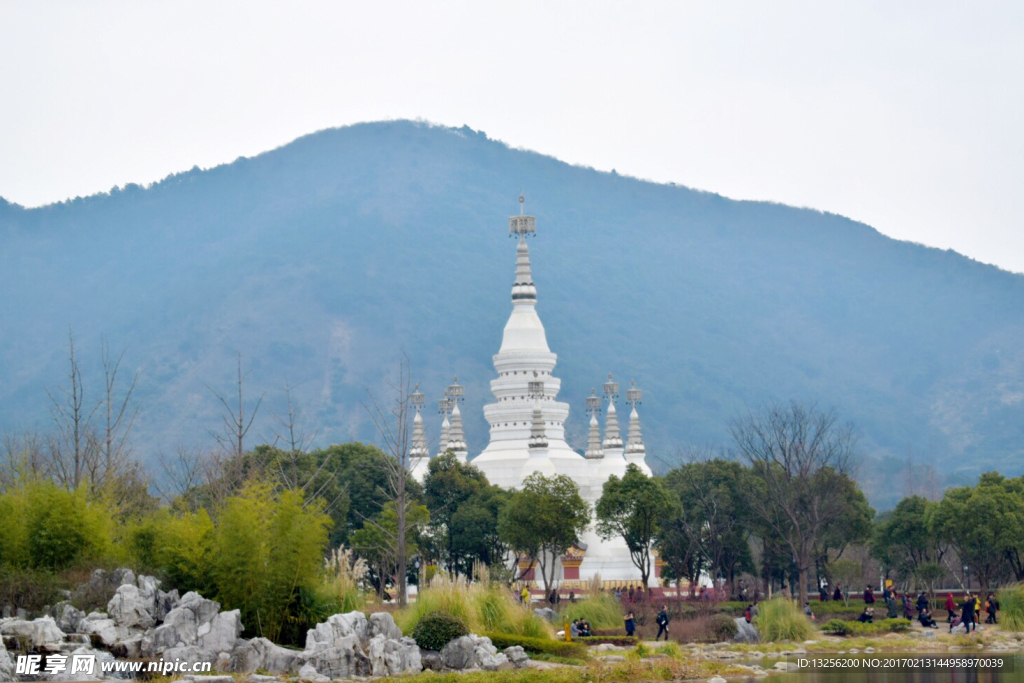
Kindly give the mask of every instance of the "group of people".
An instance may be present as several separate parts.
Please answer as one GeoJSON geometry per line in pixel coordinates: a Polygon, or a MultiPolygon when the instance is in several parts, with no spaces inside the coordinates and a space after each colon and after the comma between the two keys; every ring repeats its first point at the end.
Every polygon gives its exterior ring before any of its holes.
{"type": "MultiPolygon", "coordinates": [[[[944,606],[947,612],[947,620],[950,631],[962,624],[968,633],[977,628],[977,622],[983,610],[987,614],[986,623],[993,624],[997,623],[998,601],[993,593],[989,593],[984,603],[979,597],[967,592],[963,602],[958,605],[951,593],[947,594],[944,606]]],[[[899,616],[899,608],[902,607],[903,618],[913,620],[915,608],[918,622],[925,628],[938,628],[937,622],[931,612],[929,600],[923,591],[918,594],[916,601],[912,601],[909,594],[899,596],[893,587],[887,586],[883,593],[883,600],[887,606],[887,618],[895,618],[899,616]]],[[[870,586],[867,586],[864,592],[865,609],[858,618],[859,622],[872,623],[876,599],[870,586]]]]}
{"type": "Polygon", "coordinates": [[[951,631],[962,624],[965,628],[967,633],[971,632],[972,626],[977,630],[978,620],[983,610],[987,615],[985,623],[990,624],[998,624],[997,617],[999,603],[994,594],[989,592],[983,604],[980,597],[967,592],[963,602],[957,605],[951,593],[947,594],[946,605],[950,633],[951,631]],[[959,610],[959,616],[955,615],[959,610]]]}
{"type": "Polygon", "coordinates": [[[627,592],[617,588],[615,592],[615,597],[621,601],[626,601],[629,603],[633,603],[643,601],[645,596],[645,591],[641,588],[630,585],[627,592]]]}
{"type": "Polygon", "coordinates": [[[573,621],[570,626],[570,633],[573,638],[578,637],[588,637],[592,635],[592,631],[591,626],[586,619],[581,618],[573,621]]]}

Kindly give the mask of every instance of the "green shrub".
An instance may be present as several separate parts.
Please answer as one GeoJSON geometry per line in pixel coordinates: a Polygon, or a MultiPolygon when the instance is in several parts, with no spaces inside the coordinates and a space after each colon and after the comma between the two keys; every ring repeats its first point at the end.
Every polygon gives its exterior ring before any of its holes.
{"type": "Polygon", "coordinates": [[[412,632],[412,636],[419,647],[428,650],[441,650],[446,644],[455,639],[468,634],[469,630],[462,620],[452,615],[440,612],[435,612],[423,616],[418,622],[412,632]]]}
{"type": "Polygon", "coordinates": [[[893,619],[886,619],[873,623],[864,623],[857,621],[846,621],[835,619],[830,620],[823,625],[822,630],[827,634],[839,636],[853,636],[857,637],[868,636],[883,633],[900,633],[908,631],[910,627],[910,621],[906,619],[895,618],[893,619]]]}
{"type": "Polygon", "coordinates": [[[85,490],[67,491],[47,481],[35,482],[23,482],[0,495],[0,563],[13,567],[58,571],[75,565],[81,561],[96,561],[112,556],[114,550],[112,542],[114,523],[110,511],[100,502],[89,497],[85,490]]]}
{"type": "Polygon", "coordinates": [[[851,633],[849,626],[849,624],[858,622],[849,622],[837,619],[831,619],[822,626],[822,631],[829,635],[840,636],[845,636],[851,633]]]}
{"type": "Polygon", "coordinates": [[[708,621],[708,628],[713,633],[716,640],[719,641],[732,640],[738,631],[738,627],[733,618],[725,614],[715,614],[710,617],[708,621]]]}
{"type": "Polygon", "coordinates": [[[1024,631],[1024,583],[1019,583],[1002,588],[996,597],[1000,604],[1001,612],[1000,616],[1003,629],[1017,632],[1024,631]]]}
{"type": "Polygon", "coordinates": [[[809,620],[794,601],[779,597],[759,604],[759,615],[754,619],[754,624],[758,631],[762,640],[767,642],[784,640],[799,641],[806,640],[812,631],[812,626],[809,620]]]}
{"type": "Polygon", "coordinates": [[[902,618],[887,619],[882,620],[879,624],[880,628],[880,632],[887,632],[898,633],[907,632],[910,628],[910,620],[902,618]]]}
{"type": "Polygon", "coordinates": [[[618,600],[612,595],[605,593],[597,593],[597,594],[573,603],[564,604],[560,612],[560,623],[570,623],[577,619],[585,619],[595,629],[623,629],[624,615],[622,607],[618,600]]]}
{"type": "Polygon", "coordinates": [[[587,646],[581,643],[552,639],[542,639],[526,637],[514,634],[489,632],[485,634],[499,650],[514,646],[521,646],[526,652],[547,654],[574,659],[587,659],[587,646]]]}
{"type": "Polygon", "coordinates": [[[626,647],[634,647],[639,641],[638,637],[632,636],[619,635],[613,636],[598,636],[576,637],[571,641],[585,644],[589,646],[603,644],[609,644],[626,647]]]}

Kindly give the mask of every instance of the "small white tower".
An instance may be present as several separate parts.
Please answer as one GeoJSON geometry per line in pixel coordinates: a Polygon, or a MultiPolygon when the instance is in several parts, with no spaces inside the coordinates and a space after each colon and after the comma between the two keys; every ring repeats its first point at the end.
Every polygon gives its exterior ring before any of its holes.
{"type": "Polygon", "coordinates": [[[446,389],[445,394],[451,405],[451,423],[448,438],[448,450],[452,450],[460,462],[466,463],[468,458],[468,451],[465,439],[461,414],[459,406],[464,400],[464,387],[458,384],[458,379],[455,375],[452,384],[446,389]]]}
{"type": "Polygon", "coordinates": [[[609,372],[608,379],[603,385],[603,392],[607,400],[605,431],[603,445],[604,458],[593,462],[599,465],[596,478],[593,487],[593,494],[595,502],[603,492],[603,484],[613,475],[621,478],[625,474],[626,462],[623,456],[623,442],[621,437],[615,402],[618,397],[618,384],[613,380],[613,376],[609,372]]]}
{"type": "Polygon", "coordinates": [[[450,399],[446,397],[438,400],[438,411],[443,417],[438,449],[438,456],[443,455],[450,449],[449,442],[450,427],[449,416],[452,408],[450,399]]]}
{"type": "MultiPolygon", "coordinates": [[[[546,476],[556,475],[556,470],[548,457],[548,450],[549,446],[542,409],[542,403],[545,399],[545,390],[543,381],[535,379],[528,382],[528,395],[533,403],[533,407],[528,444],[529,457],[524,467],[523,478],[535,472],[539,472],[546,476]]],[[[538,377],[538,373],[534,372],[534,377],[538,377]]]]}
{"type": "Polygon", "coordinates": [[[421,409],[425,402],[424,394],[419,389],[418,383],[408,398],[415,411],[413,422],[413,432],[409,457],[409,468],[413,478],[422,483],[428,471],[430,455],[426,445],[423,419],[421,413],[421,409]]]}
{"type": "Polygon", "coordinates": [[[642,392],[633,381],[627,393],[627,403],[631,404],[632,408],[630,416],[628,437],[625,454],[626,461],[637,465],[650,477],[652,473],[645,461],[646,452],[642,437],[640,423],[637,408],[641,403],[642,392]]]}
{"type": "Polygon", "coordinates": [[[617,451],[621,454],[623,444],[620,433],[615,402],[618,396],[618,383],[614,382],[612,374],[609,373],[607,382],[603,384],[604,394],[608,400],[608,407],[606,420],[605,437],[603,445],[606,450],[613,451],[617,451]]]}
{"type": "Polygon", "coordinates": [[[586,400],[586,409],[590,417],[588,444],[584,455],[588,459],[600,459],[604,457],[604,453],[602,448],[599,424],[597,416],[601,411],[601,399],[596,394],[596,390],[592,389],[591,394],[586,400]]]}

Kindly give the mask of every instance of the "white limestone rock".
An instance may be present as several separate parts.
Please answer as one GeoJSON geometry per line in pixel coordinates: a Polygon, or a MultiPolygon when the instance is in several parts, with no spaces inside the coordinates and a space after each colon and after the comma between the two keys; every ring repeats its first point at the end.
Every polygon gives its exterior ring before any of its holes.
{"type": "Polygon", "coordinates": [[[354,611],[344,614],[336,614],[329,617],[326,622],[318,624],[307,632],[305,647],[306,652],[315,652],[335,647],[339,642],[353,635],[361,644],[368,640],[368,622],[364,614],[360,612],[354,611]]]}
{"type": "Polygon", "coordinates": [[[132,584],[123,584],[117,588],[113,598],[109,602],[107,608],[108,613],[122,633],[126,635],[132,630],[145,630],[151,628],[154,624],[153,612],[155,605],[155,590],[147,596],[140,592],[139,588],[132,584]]]}
{"type": "Polygon", "coordinates": [[[369,615],[368,636],[372,638],[378,635],[383,635],[386,639],[393,640],[400,640],[403,636],[401,629],[397,626],[391,613],[387,612],[380,612],[369,615]]]}
{"type": "Polygon", "coordinates": [[[18,636],[26,640],[29,646],[36,651],[45,652],[59,652],[66,635],[57,625],[53,617],[42,617],[31,621],[20,619],[9,619],[0,624],[0,635],[18,636]]]}
{"type": "Polygon", "coordinates": [[[15,669],[14,662],[7,652],[2,638],[0,638],[0,681],[14,681],[14,671],[15,669]]]}
{"type": "Polygon", "coordinates": [[[303,665],[298,672],[298,680],[303,681],[308,681],[311,683],[329,683],[330,678],[317,672],[316,668],[312,664],[308,663],[303,665]]]}
{"type": "Polygon", "coordinates": [[[299,652],[278,646],[265,638],[260,637],[245,641],[240,641],[231,654],[228,670],[238,673],[251,674],[258,669],[264,669],[273,674],[295,674],[305,661],[304,653],[299,652]]]}
{"type": "Polygon", "coordinates": [[[512,668],[511,664],[504,654],[499,653],[489,638],[478,636],[470,636],[474,641],[474,666],[489,671],[507,670],[512,668]]]}
{"type": "Polygon", "coordinates": [[[761,641],[759,635],[753,624],[747,622],[745,618],[734,618],[737,627],[737,631],[733,638],[734,642],[745,643],[757,643],[761,641]]]}
{"type": "Polygon", "coordinates": [[[475,648],[476,644],[470,635],[466,635],[455,639],[446,644],[440,652],[443,664],[445,668],[456,670],[461,670],[469,668],[474,665],[475,648]]]}
{"type": "Polygon", "coordinates": [[[524,649],[520,646],[513,646],[505,649],[503,653],[510,662],[514,668],[525,668],[529,662],[529,658],[524,649]]]}
{"type": "Polygon", "coordinates": [[[211,621],[215,617],[220,610],[220,604],[215,601],[206,599],[194,591],[190,591],[181,598],[175,609],[187,609],[195,614],[197,626],[211,621]]]}
{"type": "Polygon", "coordinates": [[[443,670],[443,661],[438,651],[426,650],[421,650],[420,652],[422,668],[424,670],[429,670],[439,672],[443,670]]]}
{"type": "Polygon", "coordinates": [[[395,676],[410,673],[419,673],[423,668],[420,650],[412,638],[389,639],[382,634],[378,634],[368,641],[365,650],[369,663],[371,676],[395,676]]]}
{"type": "Polygon", "coordinates": [[[162,653],[171,648],[194,644],[198,637],[198,627],[195,613],[186,607],[178,607],[168,613],[162,625],[149,632],[147,640],[148,647],[144,649],[149,654],[154,655],[162,653]]]}
{"type": "MultiPolygon", "coordinates": [[[[83,646],[72,651],[68,657],[67,664],[67,669],[64,673],[40,676],[38,680],[57,681],[73,681],[78,682],[103,680],[103,663],[112,663],[115,659],[111,653],[105,651],[83,646]],[[71,673],[71,661],[73,656],[82,654],[96,657],[94,669],[91,673],[85,672],[71,673]]],[[[123,674],[116,678],[126,678],[123,674]]]]}
{"type": "Polygon", "coordinates": [[[354,633],[346,636],[335,638],[333,645],[312,652],[308,650],[302,654],[307,661],[313,664],[317,671],[332,679],[341,678],[350,678],[358,676],[367,676],[370,672],[370,661],[362,649],[360,640],[354,633]]]}
{"type": "Polygon", "coordinates": [[[217,653],[224,652],[231,652],[236,646],[243,629],[239,610],[219,613],[213,619],[208,622],[200,624],[197,628],[198,641],[201,648],[208,651],[217,653]]]}
{"type": "Polygon", "coordinates": [[[76,608],[68,602],[63,601],[54,606],[54,617],[59,628],[66,633],[73,633],[77,632],[79,622],[86,616],[85,612],[76,608]]]}

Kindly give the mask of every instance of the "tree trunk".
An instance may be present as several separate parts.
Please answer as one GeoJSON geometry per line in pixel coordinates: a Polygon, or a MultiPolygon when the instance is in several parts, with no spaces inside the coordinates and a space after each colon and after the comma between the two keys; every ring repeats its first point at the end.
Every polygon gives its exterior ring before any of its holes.
{"type": "Polygon", "coordinates": [[[808,559],[805,551],[798,560],[796,576],[798,587],[797,585],[796,597],[798,601],[798,605],[802,607],[807,600],[807,588],[806,584],[808,559]]]}
{"type": "Polygon", "coordinates": [[[398,553],[397,564],[398,575],[397,580],[399,606],[403,608],[407,605],[407,564],[406,541],[406,495],[405,468],[401,467],[399,474],[399,490],[396,502],[397,514],[397,549],[398,553]]]}

